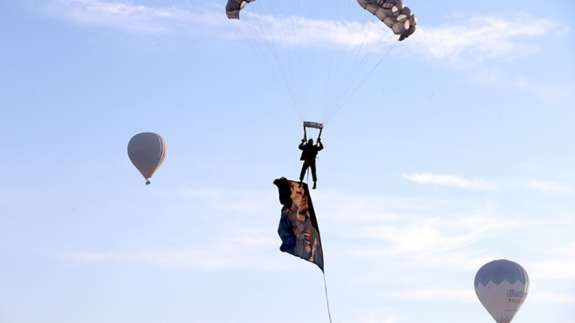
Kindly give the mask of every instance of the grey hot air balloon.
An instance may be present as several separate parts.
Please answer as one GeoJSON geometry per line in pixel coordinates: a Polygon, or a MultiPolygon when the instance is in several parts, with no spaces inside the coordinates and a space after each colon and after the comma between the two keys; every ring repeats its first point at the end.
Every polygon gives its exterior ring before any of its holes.
{"type": "Polygon", "coordinates": [[[146,185],[150,184],[149,180],[165,159],[167,148],[165,141],[161,136],[155,133],[147,132],[139,133],[132,137],[128,144],[128,154],[131,161],[135,167],[136,167],[146,180],[146,185]]]}
{"type": "Polygon", "coordinates": [[[475,280],[475,290],[478,297],[481,302],[497,323],[510,323],[517,312],[527,297],[529,286],[529,279],[526,271],[518,264],[514,262],[506,260],[496,260],[482,266],[476,275],[475,280]]]}

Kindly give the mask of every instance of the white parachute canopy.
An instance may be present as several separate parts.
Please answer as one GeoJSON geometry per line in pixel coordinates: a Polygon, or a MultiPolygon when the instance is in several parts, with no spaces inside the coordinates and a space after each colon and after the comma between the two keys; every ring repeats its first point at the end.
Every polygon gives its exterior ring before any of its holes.
{"type": "Polygon", "coordinates": [[[475,280],[475,291],[480,301],[497,323],[510,323],[521,306],[527,297],[529,286],[529,279],[526,271],[518,264],[514,262],[506,260],[496,260],[482,266],[476,275],[475,280]]]}

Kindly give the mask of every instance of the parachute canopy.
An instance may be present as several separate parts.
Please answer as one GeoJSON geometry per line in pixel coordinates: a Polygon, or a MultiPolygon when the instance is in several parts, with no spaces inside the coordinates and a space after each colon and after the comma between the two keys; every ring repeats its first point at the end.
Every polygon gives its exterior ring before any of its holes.
{"type": "MultiPolygon", "coordinates": [[[[416,18],[411,12],[410,8],[403,5],[402,0],[357,0],[360,6],[371,13],[376,16],[397,35],[399,35],[399,42],[405,39],[415,32],[416,28],[416,18]]],[[[256,0],[228,0],[226,7],[226,14],[229,19],[239,19],[240,11],[249,3],[256,0]]]]}
{"type": "Polygon", "coordinates": [[[281,212],[281,216],[278,229],[278,233],[282,241],[280,248],[281,252],[287,252],[295,256],[316,264],[323,272],[324,268],[323,254],[319,229],[314,209],[307,184],[288,180],[284,176],[272,182],[278,187],[280,203],[283,205],[281,212]]]}
{"type": "Polygon", "coordinates": [[[382,21],[387,27],[391,28],[395,35],[399,35],[399,42],[405,39],[415,32],[416,26],[416,18],[411,12],[410,8],[403,6],[402,0],[357,0],[360,6],[374,15],[382,21]]]}
{"type": "Polygon", "coordinates": [[[149,177],[150,179],[159,167],[165,158],[167,147],[164,140],[160,135],[149,132],[144,133],[139,133],[132,137],[128,144],[128,154],[130,159],[133,164],[139,171],[146,180],[146,184],[150,184],[149,177]]]}
{"type": "Polygon", "coordinates": [[[510,323],[517,312],[527,297],[529,286],[529,279],[526,271],[518,264],[514,262],[506,260],[496,260],[482,266],[476,275],[475,280],[475,291],[480,301],[497,323],[510,323]]]}
{"type": "Polygon", "coordinates": [[[239,15],[240,11],[244,8],[246,4],[254,1],[256,0],[228,0],[226,7],[226,13],[228,18],[231,19],[239,19],[239,15]]]}

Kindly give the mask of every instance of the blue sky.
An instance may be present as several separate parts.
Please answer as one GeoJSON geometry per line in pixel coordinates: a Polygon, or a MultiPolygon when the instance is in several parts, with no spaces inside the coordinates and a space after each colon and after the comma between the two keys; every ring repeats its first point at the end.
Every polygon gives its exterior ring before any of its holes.
{"type": "Polygon", "coordinates": [[[484,262],[503,257],[521,263],[532,277],[530,295],[514,322],[575,323],[575,153],[573,149],[575,69],[574,4],[569,1],[461,1],[406,1],[418,17],[418,32],[397,45],[387,29],[352,1],[299,1],[282,4],[259,0],[244,10],[240,24],[226,20],[222,1],[25,0],[0,2],[0,134],[4,140],[0,210],[0,323],[140,323],[327,322],[321,276],[316,267],[280,252],[276,231],[280,209],[272,179],[282,176],[297,177],[301,118],[319,119],[328,116],[324,140],[326,147],[318,159],[319,188],[313,195],[322,233],[334,322],[385,323],[487,322],[491,319],[473,295],[473,277],[484,262]],[[128,160],[125,147],[130,137],[141,130],[162,133],[169,145],[168,157],[148,188],[128,160]]]}

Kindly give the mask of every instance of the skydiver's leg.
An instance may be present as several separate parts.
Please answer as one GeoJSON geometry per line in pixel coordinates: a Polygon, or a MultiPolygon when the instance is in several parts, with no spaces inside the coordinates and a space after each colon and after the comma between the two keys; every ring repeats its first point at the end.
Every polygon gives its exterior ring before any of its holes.
{"type": "Polygon", "coordinates": [[[300,174],[300,183],[302,183],[305,176],[305,174],[309,165],[306,160],[305,162],[304,160],[300,174]]]}
{"type": "Polygon", "coordinates": [[[314,161],[310,163],[311,173],[312,171],[312,176],[314,184],[313,185],[313,189],[315,189],[317,185],[317,181],[316,166],[315,159],[314,161]]]}
{"type": "Polygon", "coordinates": [[[316,182],[317,180],[316,168],[316,164],[314,160],[309,166],[311,169],[313,181],[316,182]]]}

